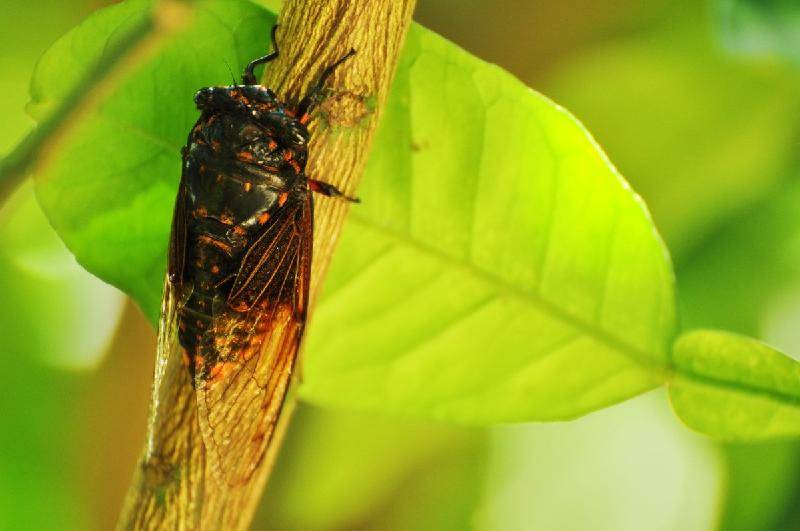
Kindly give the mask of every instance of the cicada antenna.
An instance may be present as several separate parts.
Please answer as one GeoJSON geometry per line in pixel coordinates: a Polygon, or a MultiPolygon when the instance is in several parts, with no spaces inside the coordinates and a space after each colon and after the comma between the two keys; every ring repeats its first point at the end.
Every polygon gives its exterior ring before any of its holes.
{"type": "Polygon", "coordinates": [[[279,50],[276,38],[276,32],[278,28],[277,24],[272,27],[271,34],[271,43],[273,50],[269,53],[250,62],[245,68],[242,78],[243,83],[247,85],[253,85],[257,84],[255,75],[253,71],[255,67],[261,64],[265,64],[277,58],[279,54],[279,50]]]}

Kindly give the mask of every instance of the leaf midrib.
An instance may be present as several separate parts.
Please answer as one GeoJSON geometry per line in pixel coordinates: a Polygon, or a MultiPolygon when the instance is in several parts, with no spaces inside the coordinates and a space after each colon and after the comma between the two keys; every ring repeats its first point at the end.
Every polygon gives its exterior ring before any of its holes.
{"type": "Polygon", "coordinates": [[[704,374],[681,367],[675,367],[673,370],[675,375],[703,384],[730,392],[738,392],[752,396],[756,396],[769,399],[785,405],[800,408],[800,396],[796,396],[773,388],[762,387],[757,385],[714,377],[713,375],[704,374]]]}
{"type": "Polygon", "coordinates": [[[502,278],[477,267],[472,263],[459,257],[455,257],[402,233],[351,212],[348,216],[349,221],[379,232],[388,237],[402,244],[466,271],[470,274],[494,286],[502,293],[513,298],[523,299],[559,320],[573,327],[582,333],[616,350],[638,365],[644,367],[663,380],[667,379],[670,369],[666,362],[660,363],[645,351],[624,342],[606,331],[599,329],[568,313],[552,303],[532,292],[526,291],[502,278]]]}

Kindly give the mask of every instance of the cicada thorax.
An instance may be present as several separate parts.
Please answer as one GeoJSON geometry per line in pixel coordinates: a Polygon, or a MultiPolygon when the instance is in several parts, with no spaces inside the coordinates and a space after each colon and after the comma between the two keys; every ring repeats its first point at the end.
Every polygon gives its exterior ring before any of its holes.
{"type": "Polygon", "coordinates": [[[248,285],[248,293],[232,295],[232,290],[241,272],[242,260],[271,221],[285,214],[281,211],[292,197],[295,204],[309,194],[304,170],[307,156],[305,144],[286,139],[286,131],[302,126],[301,134],[307,135],[305,128],[262,93],[260,101],[249,101],[241,86],[202,90],[217,98],[230,104],[212,106],[204,110],[190,134],[184,153],[183,181],[185,186],[186,250],[182,281],[185,302],[179,311],[179,340],[186,352],[190,372],[209,379],[227,362],[242,362],[257,352],[271,318],[258,309],[265,307],[270,295],[266,286],[248,285]]]}

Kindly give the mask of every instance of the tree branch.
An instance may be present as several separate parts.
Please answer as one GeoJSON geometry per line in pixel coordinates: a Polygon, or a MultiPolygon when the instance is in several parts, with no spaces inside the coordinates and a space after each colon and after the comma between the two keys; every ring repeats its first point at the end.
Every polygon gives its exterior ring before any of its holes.
{"type": "MultiPolygon", "coordinates": [[[[263,82],[286,101],[296,102],[317,79],[323,69],[353,47],[358,54],[342,66],[326,84],[332,92],[321,105],[311,126],[312,137],[307,172],[310,176],[336,185],[343,190],[353,194],[362,173],[414,7],[414,0],[287,0],[281,14],[278,35],[281,54],[266,70],[263,82]]],[[[290,393],[267,456],[249,483],[236,487],[220,486],[208,468],[196,414],[194,392],[175,349],[175,354],[156,370],[156,385],[151,406],[150,436],[136,472],[118,525],[119,529],[245,529],[249,526],[270,472],[295,400],[294,393],[290,393]]],[[[343,201],[323,198],[316,201],[311,297],[313,303],[330,260],[349,205],[343,201]]],[[[169,339],[162,329],[158,348],[168,348],[169,339]]]]}

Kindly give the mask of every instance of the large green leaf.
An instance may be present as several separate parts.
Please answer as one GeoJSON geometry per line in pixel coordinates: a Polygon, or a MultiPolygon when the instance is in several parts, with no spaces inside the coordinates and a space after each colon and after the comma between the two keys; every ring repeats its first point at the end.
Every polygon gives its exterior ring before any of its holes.
{"type": "MultiPolygon", "coordinates": [[[[363,204],[354,208],[324,294],[311,326],[302,396],[313,402],[471,422],[570,418],[638,394],[663,382],[674,325],[673,279],[668,257],[645,209],[581,125],[565,111],[498,68],[486,64],[418,26],[410,33],[362,190],[363,204]]],[[[179,149],[194,118],[192,93],[201,86],[229,81],[227,62],[237,69],[262,50],[272,15],[251,3],[210,0],[196,3],[186,15],[186,28],[161,37],[165,48],[155,57],[119,54],[130,63],[111,95],[80,115],[38,179],[38,195],[53,225],[86,268],[133,295],[154,319],[158,307],[170,217],[180,169],[179,149]]],[[[132,1],[98,13],[63,39],[42,60],[32,86],[42,88],[65,72],[59,57],[70,53],[71,69],[98,62],[147,14],[148,2],[132,1]]],[[[33,108],[57,108],[59,94],[35,89],[33,108]]]]}
{"type": "Polygon", "coordinates": [[[352,212],[308,339],[309,354],[302,396],[309,400],[352,407],[408,412],[468,422],[568,418],[614,402],[656,385],[666,358],[664,343],[671,336],[674,318],[672,276],[666,253],[643,207],[586,132],[569,114],[498,68],[478,61],[430,32],[411,31],[361,194],[365,202],[352,212]]]}
{"type": "Polygon", "coordinates": [[[718,331],[701,330],[686,333],[676,341],[673,357],[676,373],[670,384],[671,401],[678,416],[692,428],[724,440],[759,440],[800,435],[800,363],[767,345],[746,337],[718,331]]]}

